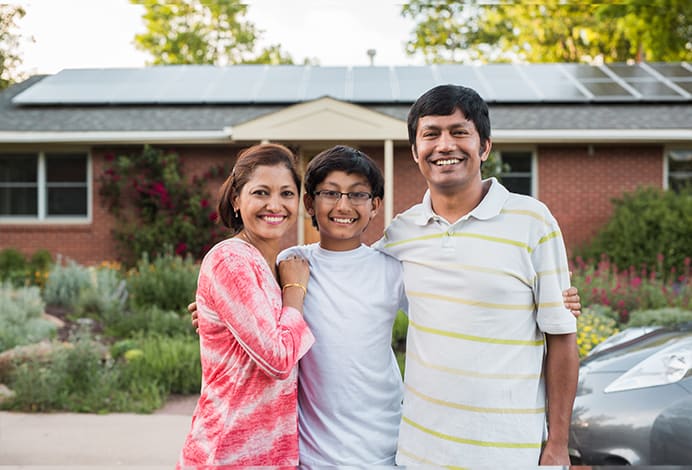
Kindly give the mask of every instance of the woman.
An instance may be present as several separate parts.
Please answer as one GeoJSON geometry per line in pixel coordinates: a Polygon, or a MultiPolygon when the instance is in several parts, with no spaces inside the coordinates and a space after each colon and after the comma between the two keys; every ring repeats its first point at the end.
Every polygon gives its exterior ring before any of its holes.
{"type": "Polygon", "coordinates": [[[223,465],[252,465],[293,466],[298,464],[297,408],[297,363],[315,341],[301,315],[309,274],[307,263],[303,259],[293,258],[282,262],[277,271],[276,263],[281,238],[295,224],[298,212],[300,180],[292,153],[281,145],[263,144],[251,147],[240,154],[231,174],[221,187],[218,209],[221,220],[236,235],[215,245],[202,261],[196,297],[198,311],[202,372],[201,395],[193,416],[191,430],[184,444],[178,466],[223,465]]]}

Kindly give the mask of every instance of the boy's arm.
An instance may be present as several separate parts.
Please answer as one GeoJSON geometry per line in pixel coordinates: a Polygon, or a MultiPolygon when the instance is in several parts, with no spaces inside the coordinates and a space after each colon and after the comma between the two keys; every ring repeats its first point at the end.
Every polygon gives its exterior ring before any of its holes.
{"type": "Polygon", "coordinates": [[[568,449],[569,430],[573,405],[577,386],[579,362],[575,333],[554,335],[546,333],[547,350],[545,376],[547,396],[548,438],[540,459],[540,465],[560,465],[564,466],[570,464],[568,449]]]}

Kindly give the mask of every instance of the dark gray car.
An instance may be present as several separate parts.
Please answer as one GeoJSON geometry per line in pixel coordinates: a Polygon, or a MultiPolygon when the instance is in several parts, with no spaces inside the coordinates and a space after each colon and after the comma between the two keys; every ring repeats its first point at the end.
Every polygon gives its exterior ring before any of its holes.
{"type": "Polygon", "coordinates": [[[570,453],[573,464],[598,465],[692,465],[692,323],[675,328],[658,328],[640,331],[641,335],[633,338],[632,332],[625,331],[582,360],[570,434],[570,453]]]}

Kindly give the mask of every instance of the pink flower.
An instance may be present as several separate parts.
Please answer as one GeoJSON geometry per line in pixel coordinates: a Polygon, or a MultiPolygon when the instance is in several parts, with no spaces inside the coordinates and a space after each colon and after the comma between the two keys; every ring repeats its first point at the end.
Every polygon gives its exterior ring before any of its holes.
{"type": "Polygon", "coordinates": [[[210,213],[208,217],[211,222],[215,222],[218,218],[218,214],[214,211],[210,213]]]}
{"type": "Polygon", "coordinates": [[[635,277],[630,280],[630,286],[633,288],[638,288],[642,283],[642,279],[639,277],[635,277]]]}

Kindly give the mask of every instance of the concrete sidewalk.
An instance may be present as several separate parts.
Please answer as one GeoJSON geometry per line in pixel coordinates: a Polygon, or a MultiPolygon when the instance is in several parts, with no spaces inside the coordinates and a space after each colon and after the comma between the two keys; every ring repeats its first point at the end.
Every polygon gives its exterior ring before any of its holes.
{"type": "Polygon", "coordinates": [[[10,468],[36,468],[51,465],[51,470],[72,468],[76,466],[105,468],[113,467],[173,469],[177,460],[184,440],[189,430],[193,410],[197,400],[195,396],[173,398],[160,410],[150,415],[117,413],[104,415],[69,413],[32,414],[28,413],[0,412],[0,464],[3,470],[10,468]]]}

